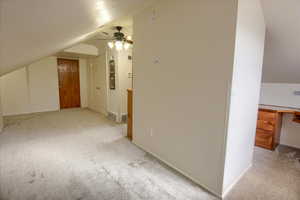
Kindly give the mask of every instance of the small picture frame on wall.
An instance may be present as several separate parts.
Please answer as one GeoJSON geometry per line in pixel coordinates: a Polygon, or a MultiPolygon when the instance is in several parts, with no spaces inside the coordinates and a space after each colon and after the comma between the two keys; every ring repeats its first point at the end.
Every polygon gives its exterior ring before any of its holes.
{"type": "Polygon", "coordinates": [[[116,89],[115,80],[115,62],[114,60],[110,60],[109,63],[109,87],[111,90],[115,90],[116,89]]]}

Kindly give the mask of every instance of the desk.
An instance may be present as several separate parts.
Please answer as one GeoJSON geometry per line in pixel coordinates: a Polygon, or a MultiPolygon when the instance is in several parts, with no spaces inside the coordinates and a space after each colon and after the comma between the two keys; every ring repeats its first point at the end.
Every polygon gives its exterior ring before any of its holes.
{"type": "Polygon", "coordinates": [[[267,105],[260,105],[259,108],[257,123],[256,136],[255,145],[264,148],[271,150],[275,150],[279,143],[280,143],[280,139],[282,122],[282,118],[284,114],[294,114],[294,118],[292,123],[297,122],[295,123],[300,123],[300,109],[296,108],[283,107],[279,106],[267,105]]]}

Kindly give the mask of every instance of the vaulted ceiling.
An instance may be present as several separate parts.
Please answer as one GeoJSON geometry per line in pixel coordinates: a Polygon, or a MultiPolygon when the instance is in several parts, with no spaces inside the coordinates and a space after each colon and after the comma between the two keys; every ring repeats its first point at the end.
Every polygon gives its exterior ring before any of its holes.
{"type": "Polygon", "coordinates": [[[148,5],[152,0],[60,0],[0,0],[0,75],[12,71],[22,65],[30,63],[38,59],[55,53],[88,38],[98,29],[102,26],[119,18],[133,13],[148,5]]]}
{"type": "MultiPolygon", "coordinates": [[[[38,59],[55,53],[90,37],[94,37],[94,33],[102,26],[119,18],[133,13],[151,3],[153,0],[78,0],[74,1],[66,0],[50,0],[46,1],[36,0],[0,0],[0,75],[10,72],[22,65],[30,63],[38,59]]],[[[300,0],[261,0],[265,15],[267,27],[267,31],[263,73],[263,82],[300,83],[300,56],[298,55],[300,51],[300,25],[299,21],[300,17],[300,0]]]]}
{"type": "Polygon", "coordinates": [[[96,34],[84,43],[88,44],[96,46],[99,50],[100,54],[103,53],[104,53],[106,46],[107,48],[107,43],[109,40],[109,39],[113,38],[114,33],[117,31],[115,27],[117,26],[121,26],[122,28],[122,33],[123,33],[127,36],[132,36],[133,34],[133,18],[131,16],[125,17],[119,20],[117,20],[104,26],[99,33],[96,34]]]}
{"type": "Polygon", "coordinates": [[[267,30],[265,49],[264,65],[263,70],[263,82],[293,83],[300,83],[300,0],[262,0],[262,3],[265,15],[267,30]]]}

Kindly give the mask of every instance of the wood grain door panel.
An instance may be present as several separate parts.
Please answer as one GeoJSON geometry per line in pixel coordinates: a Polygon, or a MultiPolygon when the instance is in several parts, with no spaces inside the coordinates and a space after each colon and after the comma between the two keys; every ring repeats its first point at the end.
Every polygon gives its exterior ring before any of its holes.
{"type": "Polygon", "coordinates": [[[61,59],[60,58],[57,60],[58,64],[58,69],[59,85],[60,107],[61,109],[70,108],[74,108],[79,107],[81,106],[80,97],[80,89],[79,68],[79,60],[61,59]]]}

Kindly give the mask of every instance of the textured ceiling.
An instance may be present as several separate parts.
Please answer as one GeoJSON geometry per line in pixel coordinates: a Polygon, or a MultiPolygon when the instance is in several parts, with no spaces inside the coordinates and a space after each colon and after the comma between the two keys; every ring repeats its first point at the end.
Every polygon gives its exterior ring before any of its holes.
{"type": "MultiPolygon", "coordinates": [[[[151,0],[78,0],[74,1],[66,0],[53,0],[49,1],[33,0],[0,0],[0,75],[10,72],[22,65],[27,64],[45,56],[53,54],[88,38],[100,27],[109,23],[121,17],[129,15],[151,3],[151,0]]],[[[267,27],[267,31],[263,73],[263,82],[273,82],[300,83],[300,56],[298,55],[300,51],[300,26],[299,22],[300,16],[300,0],[261,0],[265,15],[267,27]]],[[[122,21],[125,26],[131,24],[130,20],[122,21]]],[[[109,27],[106,26],[101,29],[109,32],[109,27]]],[[[119,20],[112,25],[120,24],[119,20]]]]}
{"type": "Polygon", "coordinates": [[[300,0],[262,0],[262,3],[265,15],[267,27],[267,32],[266,41],[264,62],[263,73],[263,82],[293,83],[300,83],[300,13],[300,0]]]}
{"type": "Polygon", "coordinates": [[[151,3],[152,0],[60,0],[50,0],[46,1],[42,0],[0,0],[0,75],[7,73],[21,66],[32,62],[40,58],[56,53],[81,41],[85,40],[100,27],[121,17],[129,15],[141,9],[151,3]]]}

